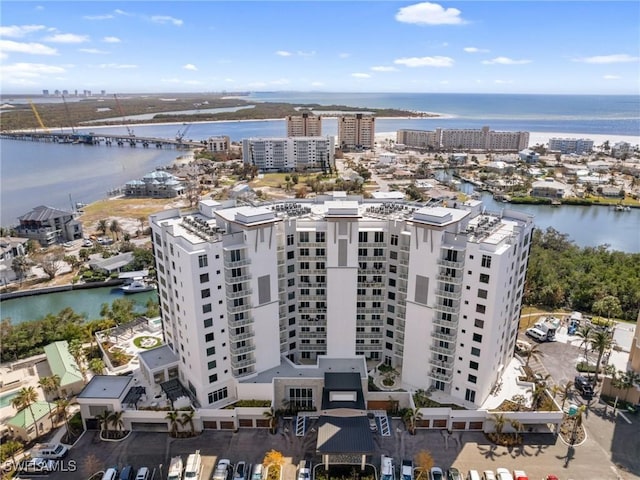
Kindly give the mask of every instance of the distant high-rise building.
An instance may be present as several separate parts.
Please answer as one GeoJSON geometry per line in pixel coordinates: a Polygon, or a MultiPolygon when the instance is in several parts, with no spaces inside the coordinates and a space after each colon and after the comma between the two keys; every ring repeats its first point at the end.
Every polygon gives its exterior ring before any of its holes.
{"type": "Polygon", "coordinates": [[[549,139],[548,146],[548,150],[559,152],[563,154],[572,154],[570,153],[580,154],[587,153],[593,150],[594,141],[590,139],[562,138],[555,137],[549,139]]]}
{"type": "Polygon", "coordinates": [[[529,142],[529,132],[515,132],[493,131],[487,125],[481,129],[438,129],[434,131],[412,130],[398,130],[396,136],[397,143],[410,147],[424,149],[432,149],[436,150],[447,149],[498,151],[511,151],[518,152],[526,148],[529,142]]]}
{"type": "Polygon", "coordinates": [[[365,359],[395,368],[403,389],[410,390],[434,388],[470,406],[483,404],[500,380],[514,354],[533,225],[532,216],[506,209],[497,214],[487,213],[477,199],[457,204],[456,208],[430,207],[395,201],[370,201],[336,192],[310,200],[278,201],[263,206],[240,206],[232,202],[201,201],[197,212],[182,213],[177,209],[150,216],[165,340],[178,361],[177,377],[205,409],[234,402],[242,388],[271,388],[273,398],[295,402],[301,387],[306,398],[320,398],[323,386],[304,377],[310,363],[331,359],[347,370],[350,360],[365,359]],[[278,390],[272,380],[276,376],[286,377],[286,389],[278,390]]]}
{"type": "Polygon", "coordinates": [[[261,172],[283,172],[299,170],[327,170],[333,167],[335,151],[334,137],[299,137],[277,138],[254,138],[244,139],[242,144],[243,160],[245,164],[257,166],[261,172]]]}
{"type": "Polygon", "coordinates": [[[67,91],[66,89],[62,91],[62,95],[68,96],[68,89],[67,91]]]}
{"type": "Polygon", "coordinates": [[[49,90],[46,90],[46,89],[42,91],[43,96],[49,96],[49,90]]]}
{"type": "Polygon", "coordinates": [[[212,136],[207,139],[207,146],[210,152],[223,152],[225,153],[229,151],[230,145],[230,136],[212,136]]]}
{"type": "Polygon", "coordinates": [[[375,141],[375,119],[374,115],[357,113],[358,114],[341,115],[338,119],[338,139],[339,147],[344,150],[352,150],[373,149],[375,141]]]}
{"type": "Polygon", "coordinates": [[[322,132],[321,117],[310,113],[305,112],[300,115],[292,116],[288,116],[286,120],[287,126],[287,137],[308,137],[321,136],[322,132]]]}
{"type": "Polygon", "coordinates": [[[101,96],[105,96],[106,94],[106,90],[101,90],[101,96]]]}

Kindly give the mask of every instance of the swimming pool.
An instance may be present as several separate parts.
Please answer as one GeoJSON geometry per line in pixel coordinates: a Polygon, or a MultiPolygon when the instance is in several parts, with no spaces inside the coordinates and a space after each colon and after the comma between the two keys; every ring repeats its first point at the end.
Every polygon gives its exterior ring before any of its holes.
{"type": "Polygon", "coordinates": [[[13,399],[18,395],[18,391],[13,391],[0,396],[0,408],[3,408],[11,405],[13,399]]]}

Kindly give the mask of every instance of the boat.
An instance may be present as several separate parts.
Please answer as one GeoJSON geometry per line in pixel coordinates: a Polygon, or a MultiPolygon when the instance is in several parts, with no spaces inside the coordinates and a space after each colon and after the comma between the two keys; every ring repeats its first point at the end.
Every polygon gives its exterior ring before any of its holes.
{"type": "Polygon", "coordinates": [[[625,206],[621,204],[617,204],[615,208],[616,211],[631,211],[631,207],[629,206],[625,206]]]}
{"type": "Polygon", "coordinates": [[[150,291],[156,288],[153,284],[146,283],[143,279],[134,279],[133,281],[127,284],[121,286],[120,289],[126,294],[130,294],[150,291]]]}

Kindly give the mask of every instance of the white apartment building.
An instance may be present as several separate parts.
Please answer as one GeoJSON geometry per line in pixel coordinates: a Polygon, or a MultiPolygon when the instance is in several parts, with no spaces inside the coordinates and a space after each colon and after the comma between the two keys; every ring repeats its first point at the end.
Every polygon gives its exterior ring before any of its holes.
{"type": "Polygon", "coordinates": [[[287,137],[317,137],[322,136],[322,121],[320,116],[305,112],[300,115],[293,116],[289,116],[286,118],[287,132],[287,137]]]}
{"type": "Polygon", "coordinates": [[[356,113],[358,114],[342,115],[338,117],[338,140],[340,148],[345,151],[352,150],[373,149],[375,142],[375,117],[370,114],[366,114],[356,113]]]}
{"type": "Polygon", "coordinates": [[[548,146],[548,150],[559,152],[563,154],[568,154],[572,153],[581,154],[591,152],[594,144],[593,140],[588,139],[564,138],[559,138],[555,137],[549,139],[548,146]]]}
{"type": "Polygon", "coordinates": [[[436,388],[471,406],[483,403],[499,380],[514,351],[533,223],[529,215],[507,210],[496,214],[485,212],[480,201],[471,200],[451,208],[419,206],[391,199],[365,200],[337,192],[310,200],[291,200],[252,207],[208,200],[200,202],[197,213],[181,214],[178,209],[151,215],[151,222],[165,340],[179,359],[179,379],[203,407],[218,407],[234,400],[241,382],[265,383],[264,388],[271,388],[271,377],[259,374],[278,371],[292,362],[301,370],[326,359],[340,363],[362,358],[391,365],[399,371],[403,389],[436,388]]]}
{"type": "Polygon", "coordinates": [[[493,131],[487,126],[480,129],[437,129],[433,131],[409,130],[398,130],[396,134],[397,142],[403,144],[408,147],[439,150],[446,149],[497,151],[513,151],[518,152],[528,147],[529,139],[529,132],[515,132],[493,131]]]}
{"type": "Polygon", "coordinates": [[[334,137],[300,137],[278,138],[253,138],[243,139],[242,146],[243,160],[244,164],[255,165],[261,172],[283,172],[301,170],[327,170],[334,167],[335,146],[334,137]]]}

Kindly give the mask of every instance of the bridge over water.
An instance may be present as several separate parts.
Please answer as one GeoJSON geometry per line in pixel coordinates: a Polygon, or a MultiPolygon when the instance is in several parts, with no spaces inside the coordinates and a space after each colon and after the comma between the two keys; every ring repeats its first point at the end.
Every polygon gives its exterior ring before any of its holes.
{"type": "Polygon", "coordinates": [[[126,147],[124,146],[148,148],[150,147],[159,148],[189,149],[206,147],[206,143],[154,137],[145,137],[113,134],[79,133],[25,132],[1,132],[0,138],[28,141],[46,142],[64,144],[76,144],[95,145],[102,144],[109,146],[126,147]]]}

